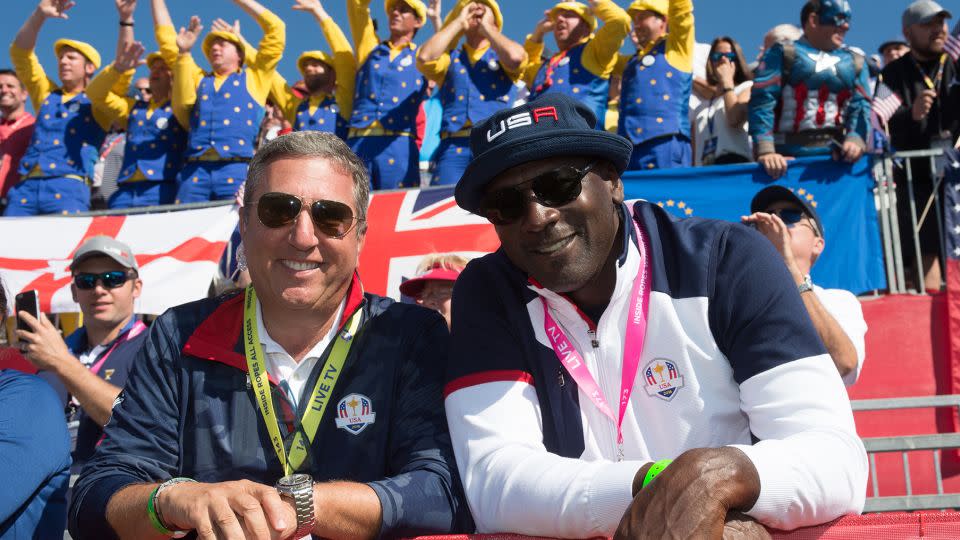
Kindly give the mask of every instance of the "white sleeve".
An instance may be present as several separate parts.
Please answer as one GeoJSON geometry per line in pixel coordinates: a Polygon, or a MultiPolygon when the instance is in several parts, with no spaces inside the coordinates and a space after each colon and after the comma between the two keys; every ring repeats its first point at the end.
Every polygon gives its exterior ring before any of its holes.
{"type": "Polygon", "coordinates": [[[846,514],[860,513],[864,505],[868,467],[865,449],[856,431],[848,397],[829,355],[823,354],[782,364],[753,376],[741,384],[741,408],[749,418],[751,431],[760,440],[755,445],[734,445],[745,452],[757,469],[761,483],[761,493],[755,505],[747,514],[768,526],[786,530],[826,522],[846,514]]]}
{"type": "Polygon", "coordinates": [[[535,389],[530,383],[517,381],[498,381],[479,384],[455,390],[446,397],[445,406],[452,441],[465,493],[479,533],[505,532],[560,538],[583,538],[612,535],[632,500],[631,491],[633,478],[644,462],[583,461],[559,456],[548,452],[543,443],[542,417],[535,389]]]}
{"type": "Polygon", "coordinates": [[[815,289],[821,303],[835,320],[854,345],[857,357],[857,365],[855,369],[843,377],[843,381],[846,386],[854,384],[858,379],[862,370],[865,357],[865,335],[867,331],[867,327],[860,302],[851,292],[841,289],[815,289]]]}

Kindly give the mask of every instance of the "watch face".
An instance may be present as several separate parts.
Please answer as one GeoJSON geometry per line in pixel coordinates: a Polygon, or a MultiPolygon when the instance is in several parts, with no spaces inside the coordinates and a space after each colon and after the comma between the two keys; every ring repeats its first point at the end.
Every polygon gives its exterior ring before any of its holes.
{"type": "Polygon", "coordinates": [[[280,479],[278,482],[278,487],[293,488],[312,483],[312,478],[306,474],[299,473],[286,476],[280,479]]]}

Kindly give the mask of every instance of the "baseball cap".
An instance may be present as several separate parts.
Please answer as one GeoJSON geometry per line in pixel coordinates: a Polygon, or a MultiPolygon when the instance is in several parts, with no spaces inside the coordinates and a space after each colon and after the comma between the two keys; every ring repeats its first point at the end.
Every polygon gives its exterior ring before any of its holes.
{"type": "Polygon", "coordinates": [[[86,241],[78,248],[68,269],[73,270],[75,266],[86,260],[94,257],[103,256],[109,257],[125,268],[138,270],[138,266],[135,258],[133,252],[128,245],[111,237],[102,235],[92,237],[86,241]]]}
{"type": "Polygon", "coordinates": [[[630,141],[618,135],[595,129],[596,117],[589,107],[567,95],[559,93],[548,93],[522,105],[498,111],[471,129],[470,142],[473,158],[455,188],[455,200],[461,208],[474,213],[478,211],[487,184],[504,171],[522,163],[557,156],[589,156],[602,158],[611,162],[620,174],[627,168],[633,147],[630,141]]]}
{"type": "Polygon", "coordinates": [[[902,26],[905,27],[915,24],[924,24],[941,14],[945,14],[947,18],[952,18],[951,13],[935,2],[931,0],[917,0],[908,6],[902,15],[902,26]]]}
{"type": "Polygon", "coordinates": [[[893,38],[887,40],[880,44],[877,50],[879,54],[883,54],[885,49],[891,46],[897,45],[908,46],[908,43],[904,39],[900,38],[893,38]]]}
{"type": "Polygon", "coordinates": [[[427,282],[433,280],[455,282],[459,276],[462,270],[453,268],[445,267],[440,264],[436,264],[416,277],[403,282],[399,288],[401,293],[406,296],[415,298],[420,295],[427,282]]]}
{"type": "Polygon", "coordinates": [[[794,203],[801,207],[814,223],[821,237],[825,237],[824,230],[820,217],[810,202],[799,196],[787,187],[780,185],[770,185],[759,191],[753,198],[750,205],[750,209],[751,213],[763,211],[775,202],[784,201],[794,203]]]}

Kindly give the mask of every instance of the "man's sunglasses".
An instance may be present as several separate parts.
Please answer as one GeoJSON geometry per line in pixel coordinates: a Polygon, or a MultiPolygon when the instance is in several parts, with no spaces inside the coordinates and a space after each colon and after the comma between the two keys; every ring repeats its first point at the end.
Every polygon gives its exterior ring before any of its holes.
{"type": "Polygon", "coordinates": [[[736,61],[737,57],[736,53],[732,52],[722,53],[724,52],[714,52],[710,54],[710,61],[714,63],[720,62],[722,58],[727,58],[729,61],[734,62],[736,61]]]}
{"type": "Polygon", "coordinates": [[[819,15],[819,23],[822,25],[834,26],[839,27],[845,24],[850,24],[852,17],[849,15],[841,13],[833,15],[819,15]]]}
{"type": "MultiPolygon", "coordinates": [[[[807,216],[803,211],[793,209],[783,208],[768,212],[778,216],[789,229],[801,223],[803,219],[807,216]]],[[[819,232],[815,226],[810,226],[816,236],[819,236],[819,232]]]]}
{"type": "Polygon", "coordinates": [[[582,181],[598,162],[594,162],[584,167],[563,166],[543,173],[529,180],[513,186],[497,190],[486,194],[481,201],[478,213],[496,225],[510,225],[522,216],[526,207],[527,197],[525,193],[526,187],[529,186],[536,201],[543,206],[554,208],[568,204],[576,199],[582,191],[582,181]]]}
{"type": "Polygon", "coordinates": [[[325,235],[332,238],[340,239],[347,235],[355,224],[365,220],[354,217],[352,209],[347,205],[340,202],[320,199],[311,201],[289,194],[277,192],[271,192],[263,195],[254,203],[257,207],[257,215],[260,222],[268,228],[280,228],[294,222],[300,214],[305,204],[309,204],[309,214],[316,227],[325,235]]]}
{"type": "Polygon", "coordinates": [[[90,290],[95,288],[98,281],[102,283],[103,287],[107,289],[115,289],[125,284],[130,278],[135,277],[133,273],[129,271],[117,270],[100,273],[78,273],[73,275],[73,281],[76,287],[81,290],[90,290]]]}

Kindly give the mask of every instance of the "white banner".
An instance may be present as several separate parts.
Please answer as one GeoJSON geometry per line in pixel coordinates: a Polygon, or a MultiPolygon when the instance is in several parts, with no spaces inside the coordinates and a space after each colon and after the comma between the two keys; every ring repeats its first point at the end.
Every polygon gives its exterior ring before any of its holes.
{"type": "Polygon", "coordinates": [[[237,223],[238,216],[235,205],[210,208],[129,216],[0,218],[0,276],[7,291],[11,308],[14,294],[34,288],[39,291],[42,312],[79,312],[70,292],[71,278],[68,268],[74,253],[85,240],[95,235],[106,235],[128,244],[135,254],[144,284],[141,296],[135,308],[136,313],[159,314],[173,306],[206,297],[211,283],[218,271],[218,263],[237,223]]]}

